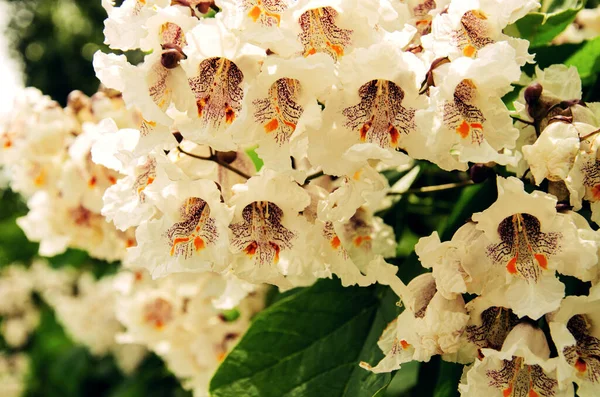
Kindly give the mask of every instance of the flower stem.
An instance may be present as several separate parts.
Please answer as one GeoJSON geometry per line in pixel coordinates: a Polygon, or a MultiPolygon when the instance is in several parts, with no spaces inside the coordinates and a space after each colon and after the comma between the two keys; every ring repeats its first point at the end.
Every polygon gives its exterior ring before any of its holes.
{"type": "Polygon", "coordinates": [[[211,148],[210,150],[212,155],[208,156],[202,156],[191,153],[184,150],[178,146],[177,149],[180,152],[193,158],[200,159],[198,160],[212,161],[229,170],[246,179],[250,179],[251,176],[236,168],[225,162],[220,160],[211,148]]]}
{"type": "Polygon", "coordinates": [[[427,186],[416,188],[408,189],[404,192],[389,192],[388,195],[400,195],[416,193],[427,193],[448,190],[461,187],[468,186],[475,183],[471,180],[466,180],[464,181],[444,184],[431,186],[427,186]]]}

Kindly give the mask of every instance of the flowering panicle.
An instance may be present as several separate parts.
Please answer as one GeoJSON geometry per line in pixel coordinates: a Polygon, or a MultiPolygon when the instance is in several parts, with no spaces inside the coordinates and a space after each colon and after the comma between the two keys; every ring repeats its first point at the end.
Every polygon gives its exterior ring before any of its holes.
{"type": "MultiPolygon", "coordinates": [[[[126,0],[118,7],[106,0],[105,43],[117,50],[141,49],[146,54],[141,64],[131,64],[125,56],[96,52],[93,66],[104,87],[92,97],[73,92],[65,109],[33,89],[24,90],[0,133],[0,163],[10,171],[11,187],[27,198],[30,212],[18,222],[30,239],[40,242],[41,255],[54,255],[74,246],[105,260],[121,260],[128,272],[97,282],[84,275],[79,279],[80,297],[59,293],[48,298],[73,335],[100,353],[112,349],[115,333],[119,342],[140,345],[158,354],[195,395],[205,395],[211,374],[260,308],[264,282],[286,290],[336,275],[344,286],[388,284],[404,303],[405,310],[385,330],[378,344],[386,358],[362,367],[375,372],[391,372],[410,360],[429,361],[434,355],[468,365],[459,388],[463,396],[559,396],[572,394],[574,381],[583,397],[600,390],[597,331],[600,235],[577,210],[590,206],[592,222],[600,223],[600,105],[581,100],[581,83],[575,68],[555,65],[525,78],[520,69],[533,60],[528,41],[503,34],[505,28],[541,5],[535,0],[364,0],[238,0],[200,1],[126,0]],[[458,229],[447,242],[436,233],[420,239],[414,250],[424,268],[432,270],[404,285],[384,258],[396,257],[396,237],[379,213],[395,202],[390,196],[404,194],[420,172],[415,160],[427,160],[446,172],[499,164],[519,177],[497,177],[497,200],[458,229]],[[84,308],[110,302],[96,312],[107,320],[106,334],[82,331],[88,322],[84,308]],[[565,296],[565,275],[594,285],[588,296],[565,296]],[[515,86],[526,83],[511,112],[502,100],[515,86]],[[413,169],[391,188],[381,171],[402,172],[413,169]],[[230,321],[223,311],[237,306],[238,320],[230,321]],[[544,333],[538,325],[543,317],[551,331],[544,333]],[[549,346],[556,346],[558,354],[551,358],[549,346]]],[[[16,344],[34,320],[24,321],[26,306],[9,313],[28,326],[8,326],[16,344]]]]}

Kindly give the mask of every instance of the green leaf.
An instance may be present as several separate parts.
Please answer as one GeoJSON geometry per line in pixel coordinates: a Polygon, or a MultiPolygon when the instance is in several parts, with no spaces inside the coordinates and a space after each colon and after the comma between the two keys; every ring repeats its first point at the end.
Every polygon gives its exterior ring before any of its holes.
{"type": "Polygon", "coordinates": [[[540,12],[530,13],[505,29],[505,33],[515,37],[519,37],[530,41],[530,46],[533,47],[543,46],[551,41],[574,21],[577,14],[585,5],[585,0],[554,0],[554,1],[544,1],[540,12]]]}
{"type": "Polygon", "coordinates": [[[246,153],[250,158],[254,164],[257,171],[260,171],[264,164],[263,160],[260,158],[256,152],[256,147],[246,149],[246,153]]]}
{"type": "Polygon", "coordinates": [[[570,66],[574,66],[577,68],[583,84],[587,85],[595,80],[598,73],[600,73],[600,37],[588,41],[565,61],[565,65],[570,66]]]}
{"type": "Polygon", "coordinates": [[[384,328],[398,313],[397,298],[389,288],[379,287],[360,288],[356,287],[343,288],[337,280],[321,280],[314,285],[281,299],[257,315],[252,325],[240,342],[226,358],[213,377],[210,387],[211,397],[261,396],[265,397],[337,396],[370,397],[382,392],[391,380],[391,374],[374,374],[359,367],[359,361],[378,362],[383,356],[376,343],[384,328]]]}
{"type": "Polygon", "coordinates": [[[497,198],[496,182],[495,178],[490,178],[480,184],[469,186],[463,189],[460,196],[455,205],[454,210],[446,220],[446,222],[442,225],[438,231],[442,241],[450,240],[455,232],[471,217],[473,213],[482,211],[489,207],[497,198]]]}
{"type": "Polygon", "coordinates": [[[457,397],[459,396],[457,385],[459,382],[463,371],[464,365],[442,361],[440,364],[438,380],[434,392],[434,397],[457,397]]]}

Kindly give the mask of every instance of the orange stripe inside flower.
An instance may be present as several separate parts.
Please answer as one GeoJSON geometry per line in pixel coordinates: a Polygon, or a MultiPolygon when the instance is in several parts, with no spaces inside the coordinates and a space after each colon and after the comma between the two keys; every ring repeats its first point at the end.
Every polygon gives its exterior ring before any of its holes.
{"type": "Polygon", "coordinates": [[[469,44],[465,46],[462,51],[464,56],[469,57],[473,57],[476,51],[476,49],[473,45],[469,44]]]}
{"type": "Polygon", "coordinates": [[[331,240],[330,243],[332,247],[332,248],[337,249],[340,247],[341,243],[341,242],[338,236],[334,236],[331,240]]]}
{"type": "Polygon", "coordinates": [[[600,184],[596,185],[595,185],[591,190],[593,196],[596,200],[600,200],[600,184]]]}
{"type": "MultiPolygon", "coordinates": [[[[517,274],[518,272],[517,268],[516,267],[518,260],[518,253],[516,256],[511,259],[508,263],[506,267],[507,271],[511,274],[517,274]]],[[[545,270],[547,269],[547,259],[545,255],[541,254],[534,254],[534,257],[538,263],[541,268],[545,270]]]]}
{"type": "Polygon", "coordinates": [[[276,25],[279,26],[281,17],[277,14],[262,10],[260,7],[261,3],[261,1],[259,0],[256,5],[252,8],[248,14],[248,16],[254,21],[252,22],[257,22],[261,15],[264,13],[264,15],[270,18],[272,18],[276,20],[276,25]]]}
{"type": "Polygon", "coordinates": [[[353,240],[354,244],[357,247],[359,247],[364,243],[372,240],[370,236],[358,236],[353,240]]]}
{"type": "Polygon", "coordinates": [[[583,373],[586,372],[587,368],[587,365],[585,361],[580,358],[578,358],[574,365],[577,370],[579,373],[583,373]]]}
{"type": "Polygon", "coordinates": [[[470,135],[470,133],[472,129],[476,129],[483,130],[483,125],[480,123],[467,123],[467,121],[463,120],[463,121],[456,129],[457,133],[462,137],[460,138],[465,138],[470,135]]]}
{"type": "Polygon", "coordinates": [[[278,129],[279,123],[277,119],[272,119],[271,121],[267,123],[264,127],[264,129],[266,133],[270,133],[278,129]]]}

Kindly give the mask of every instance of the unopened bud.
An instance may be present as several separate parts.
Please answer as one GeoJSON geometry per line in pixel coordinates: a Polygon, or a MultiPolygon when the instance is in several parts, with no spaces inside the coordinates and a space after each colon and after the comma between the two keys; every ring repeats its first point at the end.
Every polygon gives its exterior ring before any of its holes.
{"type": "Polygon", "coordinates": [[[214,2],[212,1],[208,1],[206,2],[201,2],[195,6],[199,13],[205,14],[211,9],[214,4],[214,2]]]}
{"type": "Polygon", "coordinates": [[[542,94],[543,90],[543,89],[542,85],[536,82],[530,85],[525,89],[524,96],[526,103],[530,106],[535,106],[538,102],[542,94]]]}
{"type": "Polygon", "coordinates": [[[162,66],[168,69],[172,69],[176,68],[181,60],[186,58],[185,54],[178,49],[174,48],[170,48],[163,51],[161,58],[161,62],[162,66]]]}
{"type": "Polygon", "coordinates": [[[475,183],[481,183],[489,178],[495,174],[492,169],[484,164],[478,163],[472,165],[469,170],[470,179],[475,183]]]}

